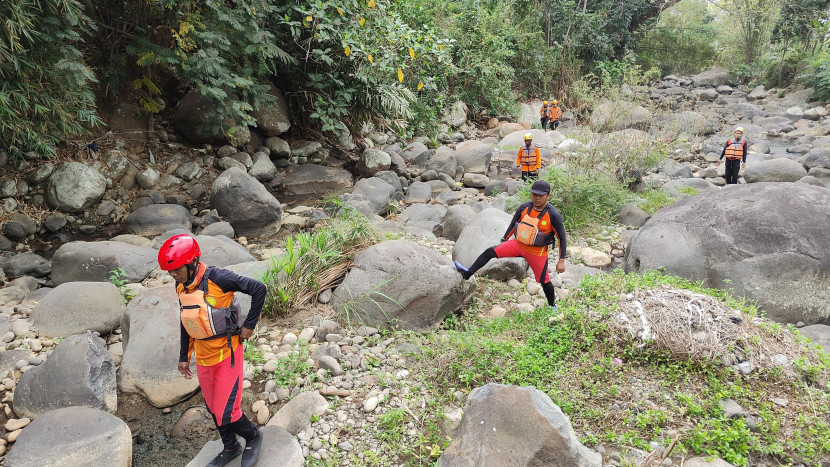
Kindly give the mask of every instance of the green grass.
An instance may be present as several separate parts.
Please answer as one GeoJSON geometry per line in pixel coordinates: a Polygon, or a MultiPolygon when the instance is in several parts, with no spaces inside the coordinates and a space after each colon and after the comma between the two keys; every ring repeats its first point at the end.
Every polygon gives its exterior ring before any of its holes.
{"type": "Polygon", "coordinates": [[[302,232],[285,239],[285,254],[271,259],[271,264],[263,279],[268,288],[264,311],[266,317],[286,315],[291,311],[316,299],[317,294],[339,280],[347,271],[348,265],[357,253],[372,243],[377,236],[367,218],[334,198],[327,203],[333,217],[325,227],[309,232],[302,232]]]}
{"type": "Polygon", "coordinates": [[[638,203],[638,207],[651,215],[654,215],[658,211],[663,208],[674,203],[677,199],[668,195],[659,189],[649,189],[640,195],[645,199],[638,203]]]}
{"type": "MultiPolygon", "coordinates": [[[[750,465],[760,461],[816,465],[830,457],[830,428],[823,415],[830,411],[830,387],[826,384],[830,363],[830,354],[792,365],[799,378],[788,378],[780,370],[759,368],[745,377],[724,366],[679,360],[649,349],[613,341],[605,321],[616,309],[620,294],[666,286],[710,295],[743,312],[748,320],[758,316],[758,310],[748,303],[693,282],[655,272],[639,275],[616,272],[602,276],[589,276],[561,302],[555,314],[542,309],[492,320],[464,317],[440,335],[424,336],[424,349],[415,370],[431,393],[446,405],[446,396],[461,387],[465,392],[490,382],[534,387],[548,394],[568,415],[586,443],[607,443],[650,450],[648,443],[655,440],[665,447],[679,434],[675,453],[719,456],[736,465],[750,465]],[[758,431],[750,431],[742,421],[724,419],[717,402],[730,397],[756,416],[758,431]],[[778,407],[769,401],[776,396],[790,400],[788,408],[778,407]],[[619,410],[609,410],[616,403],[619,410]]],[[[773,324],[763,328],[772,336],[787,329],[773,324]]],[[[440,436],[424,432],[424,443],[440,441],[440,436]]],[[[428,409],[437,420],[441,408],[428,409]]]]}

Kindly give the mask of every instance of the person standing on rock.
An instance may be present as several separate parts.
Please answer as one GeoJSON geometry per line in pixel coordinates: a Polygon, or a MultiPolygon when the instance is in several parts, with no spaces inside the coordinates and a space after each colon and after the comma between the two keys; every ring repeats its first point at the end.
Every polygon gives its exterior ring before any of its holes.
{"type": "Polygon", "coordinates": [[[548,202],[551,188],[548,182],[539,179],[531,187],[531,201],[519,206],[498,246],[488,248],[478,257],[469,269],[455,261],[455,266],[467,281],[474,273],[486,265],[491,259],[498,258],[521,257],[526,259],[534,273],[536,280],[540,283],[551,308],[555,310],[555,291],[548,274],[548,256],[549,248],[559,242],[559,257],[556,267],[557,273],[563,273],[565,269],[566,245],[567,241],[562,215],[548,202]]]}
{"type": "Polygon", "coordinates": [[[259,318],[268,291],[263,283],[226,270],[207,266],[200,261],[201,252],[197,241],[187,233],[171,237],[163,244],[158,255],[158,261],[162,270],[168,271],[175,281],[181,309],[180,338],[181,346],[178,370],[187,379],[191,379],[190,356],[195,352],[198,379],[208,410],[212,414],[225,448],[208,466],[223,466],[242,454],[241,466],[250,467],[255,463],[259,455],[263,435],[241,410],[244,359],[242,342],[251,337],[259,318]],[[235,297],[236,291],[252,296],[250,311],[241,323],[240,306],[235,297]],[[247,440],[244,451],[237,439],[237,434],[247,440]]]}
{"type": "Polygon", "coordinates": [[[558,105],[558,100],[553,100],[551,104],[550,113],[550,120],[551,118],[550,126],[551,130],[557,130],[560,122],[559,120],[562,114],[562,110],[558,105]]]}
{"type": "Polygon", "coordinates": [[[746,149],[748,145],[746,140],[742,139],[744,131],[743,127],[736,127],[734,134],[735,138],[728,140],[719,158],[718,165],[720,165],[724,157],[726,158],[725,176],[727,184],[737,184],[740,170],[741,168],[745,167],[747,153],[746,149]]]}
{"type": "Polygon", "coordinates": [[[531,178],[536,178],[538,169],[541,167],[541,156],[538,147],[532,143],[533,136],[531,132],[524,135],[524,145],[519,150],[517,154],[516,166],[518,167],[522,174],[522,180],[525,181],[531,178]]]}
{"type": "Polygon", "coordinates": [[[540,110],[540,117],[541,127],[543,131],[546,131],[548,124],[552,119],[551,109],[549,106],[548,101],[543,101],[543,104],[540,110]]]}

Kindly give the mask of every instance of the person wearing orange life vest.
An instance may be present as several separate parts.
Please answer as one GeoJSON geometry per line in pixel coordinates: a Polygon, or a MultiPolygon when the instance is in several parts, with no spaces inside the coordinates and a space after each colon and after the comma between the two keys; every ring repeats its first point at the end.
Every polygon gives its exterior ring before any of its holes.
{"type": "Polygon", "coordinates": [[[550,119],[551,119],[550,126],[551,130],[557,130],[559,124],[559,120],[562,114],[562,110],[558,105],[558,100],[553,100],[551,104],[550,113],[551,114],[550,119]]]}
{"type": "Polygon", "coordinates": [[[531,133],[526,133],[524,136],[524,145],[518,150],[516,164],[522,174],[522,180],[525,181],[530,178],[536,178],[538,169],[541,167],[541,156],[538,147],[531,142],[533,137],[531,133]]]}
{"type": "Polygon", "coordinates": [[[531,201],[520,205],[514,215],[500,244],[484,251],[468,269],[455,260],[455,265],[466,281],[477,271],[486,265],[493,258],[522,257],[526,259],[534,273],[536,280],[540,283],[551,308],[555,311],[555,291],[548,274],[548,249],[559,242],[559,255],[556,267],[558,273],[565,272],[565,260],[567,249],[567,240],[562,215],[548,201],[551,189],[549,183],[543,180],[535,181],[531,188],[531,201]]]}
{"type": "Polygon", "coordinates": [[[725,176],[727,184],[737,184],[739,175],[740,169],[745,166],[746,161],[748,144],[746,140],[742,139],[744,131],[743,127],[736,127],[734,134],[735,138],[728,140],[719,158],[718,165],[720,165],[722,160],[726,157],[725,176]]]}
{"type": "Polygon", "coordinates": [[[546,130],[548,123],[552,120],[552,116],[551,109],[549,105],[548,101],[543,101],[543,104],[540,110],[540,119],[542,130],[546,130]]]}
{"type": "Polygon", "coordinates": [[[242,277],[228,270],[205,266],[200,260],[201,253],[197,241],[187,233],[172,237],[163,243],[158,255],[158,261],[162,270],[168,271],[175,281],[180,305],[180,354],[178,370],[187,379],[191,379],[190,358],[195,352],[198,380],[208,409],[220,434],[224,448],[208,466],[223,466],[242,454],[242,467],[252,467],[258,458],[263,435],[241,410],[244,359],[242,342],[251,337],[259,318],[267,292],[265,284],[250,278],[242,277]],[[252,296],[250,311],[242,323],[239,306],[235,297],[236,291],[252,296]],[[247,440],[244,450],[237,439],[237,434],[247,440]]]}

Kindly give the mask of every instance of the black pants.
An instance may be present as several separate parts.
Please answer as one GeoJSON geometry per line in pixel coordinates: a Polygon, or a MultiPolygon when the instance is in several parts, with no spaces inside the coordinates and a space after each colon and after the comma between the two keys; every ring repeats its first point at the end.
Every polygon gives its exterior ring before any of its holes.
{"type": "Polygon", "coordinates": [[[552,130],[556,130],[558,128],[560,121],[557,119],[550,123],[550,126],[552,130]]]}
{"type": "Polygon", "coordinates": [[[731,160],[727,159],[725,164],[725,178],[727,184],[737,184],[739,176],[740,168],[742,160],[738,159],[731,160]]]}
{"type": "Polygon", "coordinates": [[[526,171],[522,170],[522,181],[526,181],[529,179],[535,179],[539,176],[537,171],[526,171]]]}
{"type": "MultiPolygon", "coordinates": [[[[495,259],[498,257],[495,251],[495,247],[490,247],[483,252],[466,271],[461,273],[463,278],[466,280],[473,276],[475,272],[476,272],[487,264],[491,259],[495,259]]],[[[549,305],[553,306],[555,303],[555,288],[549,280],[548,282],[541,284],[549,305]]],[[[547,274],[548,263],[547,260],[542,271],[541,277],[544,278],[547,274]]]]}
{"type": "Polygon", "coordinates": [[[247,443],[257,437],[257,429],[244,413],[243,413],[241,417],[235,422],[217,427],[221,437],[225,450],[232,450],[236,449],[239,443],[236,437],[238,435],[244,438],[247,443]]]}
{"type": "Polygon", "coordinates": [[[540,119],[541,123],[541,126],[542,130],[546,130],[548,125],[548,122],[551,120],[548,118],[544,117],[540,119]]]}

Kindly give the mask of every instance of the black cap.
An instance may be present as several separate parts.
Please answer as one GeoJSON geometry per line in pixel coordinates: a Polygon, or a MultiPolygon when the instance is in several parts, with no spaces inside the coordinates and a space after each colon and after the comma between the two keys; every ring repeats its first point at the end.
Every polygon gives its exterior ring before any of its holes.
{"type": "Polygon", "coordinates": [[[549,183],[543,180],[538,180],[531,186],[530,192],[534,194],[543,195],[549,194],[551,189],[549,183]]]}

